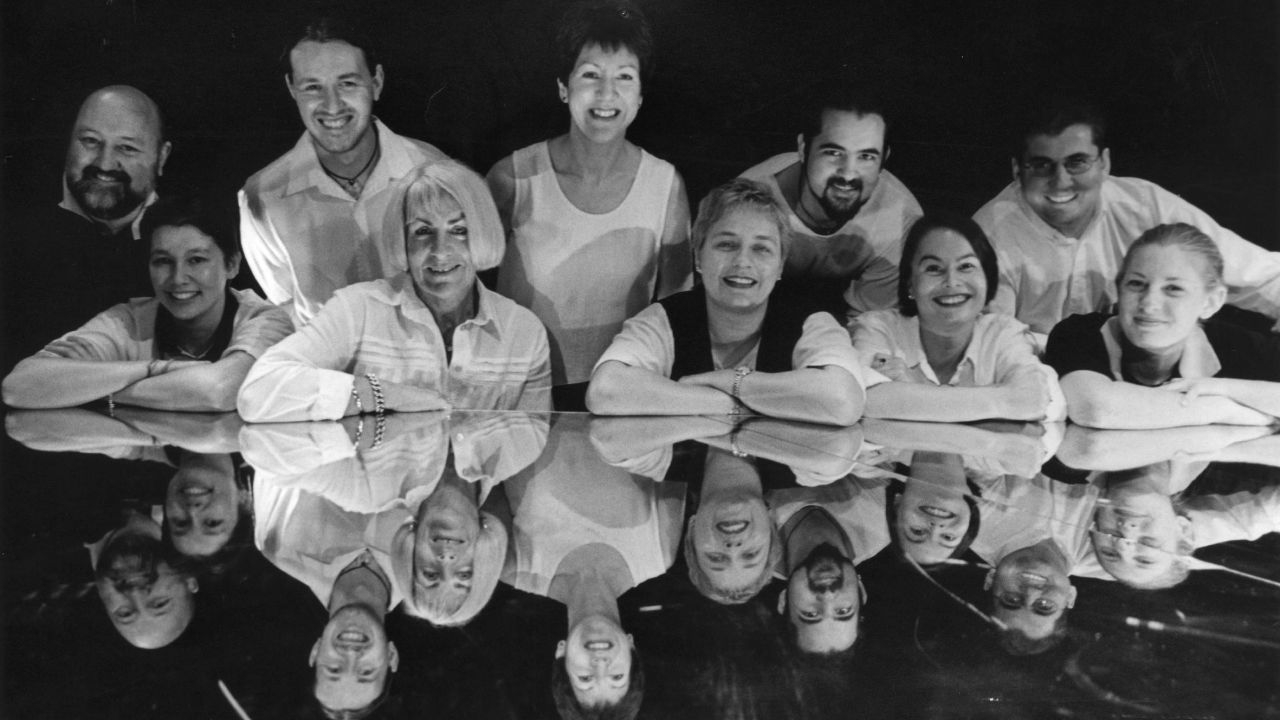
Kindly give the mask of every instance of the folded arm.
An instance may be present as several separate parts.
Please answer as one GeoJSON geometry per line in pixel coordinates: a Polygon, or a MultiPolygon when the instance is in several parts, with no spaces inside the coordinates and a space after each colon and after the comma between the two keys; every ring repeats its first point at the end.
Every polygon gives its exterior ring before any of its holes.
{"type": "Polygon", "coordinates": [[[1197,396],[1186,402],[1184,394],[1161,388],[1151,388],[1111,379],[1099,373],[1087,370],[1077,370],[1062,377],[1061,385],[1068,402],[1068,413],[1071,420],[1087,427],[1111,429],[1147,429],[1216,424],[1239,425],[1267,425],[1272,421],[1270,416],[1223,396],[1197,396]]]}

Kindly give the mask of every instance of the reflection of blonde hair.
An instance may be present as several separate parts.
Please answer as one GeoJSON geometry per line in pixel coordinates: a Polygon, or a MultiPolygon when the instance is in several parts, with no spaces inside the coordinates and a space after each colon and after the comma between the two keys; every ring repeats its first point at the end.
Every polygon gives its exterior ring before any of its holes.
{"type": "Polygon", "coordinates": [[[446,591],[444,582],[435,590],[419,589],[416,582],[415,537],[411,532],[404,538],[393,562],[396,578],[404,592],[403,610],[411,616],[426,620],[436,627],[458,627],[470,622],[487,605],[495,590],[505,562],[508,544],[508,532],[500,520],[489,512],[480,511],[481,530],[475,542],[472,566],[473,570],[470,590],[461,595],[446,591]]]}
{"type": "Polygon", "coordinates": [[[471,259],[477,270],[486,270],[499,266],[505,251],[505,233],[495,204],[486,183],[477,173],[455,160],[445,160],[417,166],[402,182],[406,185],[402,199],[400,216],[402,223],[408,219],[410,214],[445,194],[457,201],[462,210],[467,226],[471,259]]]}

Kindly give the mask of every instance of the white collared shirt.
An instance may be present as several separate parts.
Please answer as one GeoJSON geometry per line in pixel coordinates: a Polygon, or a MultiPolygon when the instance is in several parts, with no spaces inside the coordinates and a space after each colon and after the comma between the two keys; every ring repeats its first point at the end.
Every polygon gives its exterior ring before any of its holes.
{"type": "Polygon", "coordinates": [[[418,297],[407,272],[393,278],[360,283],[339,290],[311,323],[270,350],[253,366],[240,391],[238,406],[246,420],[258,422],[327,420],[344,416],[355,378],[370,373],[387,382],[438,390],[456,408],[546,410],[550,409],[550,375],[549,348],[545,330],[530,311],[476,283],[478,298],[476,316],[455,328],[451,361],[431,312],[418,297]]]}
{"type": "Polygon", "coordinates": [[[358,282],[390,277],[406,269],[402,219],[397,209],[404,189],[398,181],[422,163],[442,161],[447,156],[429,144],[397,135],[375,118],[380,154],[358,199],[351,197],[321,166],[310,135],[305,131],[293,149],[248,179],[239,194],[241,241],[244,257],[267,298],[278,305],[292,301],[295,324],[302,325],[310,321],[337,289],[358,282]]]}

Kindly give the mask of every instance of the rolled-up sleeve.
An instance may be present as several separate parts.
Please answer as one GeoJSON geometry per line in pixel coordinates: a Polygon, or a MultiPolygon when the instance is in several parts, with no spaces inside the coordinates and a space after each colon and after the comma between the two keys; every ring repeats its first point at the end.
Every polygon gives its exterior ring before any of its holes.
{"type": "Polygon", "coordinates": [[[858,352],[854,349],[847,330],[840,325],[828,312],[818,312],[808,316],[804,323],[801,336],[794,348],[792,358],[792,367],[797,369],[809,367],[814,368],[830,366],[840,367],[850,373],[862,389],[867,387],[858,352]]]}
{"type": "Polygon", "coordinates": [[[614,361],[653,372],[664,377],[670,377],[673,369],[675,352],[673,333],[664,308],[661,304],[654,303],[623,323],[623,327],[595,365],[593,371],[605,362],[614,361]]]}
{"type": "Polygon", "coordinates": [[[311,323],[266,351],[252,367],[239,393],[237,407],[243,418],[250,422],[311,421],[337,419],[345,414],[355,379],[350,373],[358,340],[363,334],[363,315],[358,297],[339,291],[311,323]]]}

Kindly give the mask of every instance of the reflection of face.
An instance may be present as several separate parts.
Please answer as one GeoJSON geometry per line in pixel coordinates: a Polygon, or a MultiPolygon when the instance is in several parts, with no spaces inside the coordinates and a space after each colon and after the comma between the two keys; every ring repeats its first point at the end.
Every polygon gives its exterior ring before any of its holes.
{"type": "Polygon", "coordinates": [[[414,550],[415,594],[438,599],[449,613],[461,605],[471,591],[473,577],[476,542],[480,532],[478,511],[474,503],[469,501],[458,488],[442,484],[423,504],[417,525],[414,550]]]}
{"type": "Polygon", "coordinates": [[[969,526],[972,512],[962,492],[926,482],[906,482],[903,492],[896,500],[898,541],[903,551],[918,563],[925,565],[935,564],[949,558],[961,542],[969,526]]]}
{"type": "Polygon", "coordinates": [[[885,122],[879,114],[859,115],[848,111],[826,110],[823,114],[822,131],[805,146],[802,137],[800,150],[803,160],[804,183],[801,202],[816,202],[829,220],[843,224],[854,216],[871,195],[878,181],[884,158],[885,122]]]}
{"type": "Polygon", "coordinates": [[[455,308],[473,291],[476,275],[469,247],[467,221],[457,200],[447,193],[440,192],[432,196],[425,207],[408,210],[405,224],[406,250],[410,272],[417,294],[429,307],[443,309],[455,308]]]}
{"type": "Polygon", "coordinates": [[[1059,567],[1031,547],[1008,554],[988,575],[986,586],[993,596],[993,615],[1012,629],[1020,630],[1032,639],[1040,639],[1051,635],[1058,620],[1066,610],[1074,605],[1077,590],[1070,584],[1068,575],[1059,567]]]}
{"type": "Polygon", "coordinates": [[[227,458],[226,467],[211,463],[184,463],[168,484],[165,501],[165,518],[174,547],[184,555],[206,557],[215,553],[224,546],[236,528],[239,518],[240,492],[236,485],[234,469],[227,458]]]}
{"type": "Polygon", "coordinates": [[[145,202],[152,192],[168,155],[169,147],[161,142],[158,118],[148,102],[128,92],[97,92],[82,106],[71,135],[64,171],[69,192],[84,213],[99,220],[114,220],[127,216],[145,202]]]}
{"type": "Polygon", "coordinates": [[[726,591],[735,590],[752,585],[761,575],[771,570],[767,565],[770,550],[772,526],[767,507],[760,496],[744,492],[724,494],[704,501],[699,511],[690,521],[697,561],[714,586],[726,591]]]}
{"type": "Polygon", "coordinates": [[[1047,160],[1057,162],[1054,173],[1047,177],[1036,177],[1015,162],[1015,173],[1020,182],[1024,199],[1034,212],[1049,225],[1065,235],[1078,237],[1097,212],[1102,184],[1109,174],[1109,150],[1101,150],[1095,145],[1091,127],[1082,124],[1068,126],[1061,134],[1055,136],[1037,135],[1028,139],[1024,161],[1047,160]],[[1100,159],[1091,168],[1078,175],[1069,174],[1062,163],[1069,158],[1094,158],[1100,155],[1100,159]]]}
{"type": "Polygon", "coordinates": [[[115,628],[129,642],[137,647],[151,649],[166,646],[179,636],[189,624],[194,614],[198,582],[193,578],[179,574],[165,562],[159,562],[156,569],[156,576],[153,580],[140,573],[128,573],[114,582],[104,579],[97,582],[98,593],[115,628]]]}
{"type": "Polygon", "coordinates": [[[340,609],[332,616],[312,649],[309,662],[315,669],[315,697],[324,707],[336,710],[365,708],[380,695],[390,673],[398,669],[398,653],[393,643],[388,642],[383,624],[373,612],[364,606],[353,604],[340,609]]]}
{"type": "Polygon", "coordinates": [[[572,122],[576,129],[593,141],[603,142],[624,136],[627,128],[635,118],[642,102],[639,60],[632,51],[624,46],[612,51],[606,50],[596,43],[583,46],[568,79],[568,85],[558,81],[561,97],[567,101],[572,122]]]}
{"type": "Polygon", "coordinates": [[[972,326],[986,304],[987,282],[981,264],[968,241],[962,234],[950,229],[934,229],[924,235],[912,261],[911,293],[916,303],[921,326],[940,329],[960,325],[972,326]]]}
{"type": "Polygon", "coordinates": [[[352,151],[371,129],[373,103],[379,98],[383,83],[382,67],[378,65],[371,74],[362,51],[343,41],[318,42],[307,40],[297,44],[290,52],[291,73],[286,79],[289,91],[296,103],[302,120],[316,147],[329,154],[340,154],[352,151]]]}
{"type": "Polygon", "coordinates": [[[1091,535],[1098,560],[1105,570],[1117,579],[1140,586],[1167,573],[1176,558],[1179,540],[1189,536],[1189,521],[1177,515],[1168,494],[1122,487],[1111,489],[1108,494],[1109,504],[1100,504],[1095,512],[1096,529],[1091,535]]]}
{"type": "Polygon", "coordinates": [[[1177,246],[1146,245],[1133,252],[1123,277],[1119,279],[1118,318],[1125,335],[1136,348],[1154,352],[1180,346],[1192,332],[1199,320],[1206,319],[1219,309],[1224,299],[1225,290],[1220,286],[1210,287],[1206,285],[1203,261],[1177,246]]]}
{"type": "Polygon", "coordinates": [[[814,549],[802,564],[792,572],[784,595],[780,599],[780,611],[784,612],[797,633],[797,644],[803,651],[818,653],[838,652],[852,646],[857,637],[861,597],[857,574],[852,563],[829,545],[824,544],[814,549]]]}
{"type": "Polygon", "coordinates": [[[152,233],[149,269],[152,286],[160,303],[178,320],[185,324],[195,325],[216,324],[221,320],[227,283],[238,273],[239,257],[226,258],[213,239],[195,227],[185,226],[161,226],[152,233]]]}
{"type": "Polygon", "coordinates": [[[760,308],[767,300],[782,271],[781,238],[778,226],[764,213],[748,207],[739,206],[731,209],[708,229],[706,238],[698,255],[698,269],[702,277],[708,299],[714,305],[727,310],[750,310],[760,308]]]}
{"type": "Polygon", "coordinates": [[[598,615],[589,617],[571,628],[568,640],[558,643],[556,658],[563,660],[576,699],[582,707],[591,707],[617,704],[626,693],[630,685],[633,638],[624,632],[618,624],[607,618],[598,615]]]}

